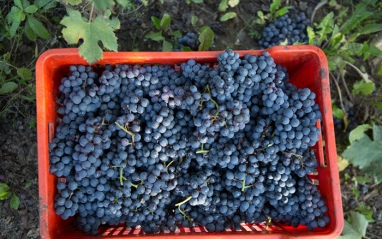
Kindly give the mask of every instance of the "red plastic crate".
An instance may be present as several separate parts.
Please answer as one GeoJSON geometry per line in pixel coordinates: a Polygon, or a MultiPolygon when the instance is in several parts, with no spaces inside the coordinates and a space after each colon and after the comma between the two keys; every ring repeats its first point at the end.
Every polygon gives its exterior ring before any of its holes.
{"type": "MultiPolygon", "coordinates": [[[[314,147],[319,165],[315,174],[309,176],[317,185],[329,209],[327,214],[331,219],[331,223],[325,228],[319,228],[314,231],[309,231],[303,226],[296,228],[280,224],[272,223],[267,229],[264,224],[256,225],[243,224],[241,232],[234,229],[222,232],[209,233],[203,227],[187,228],[181,228],[178,232],[162,233],[154,235],[148,235],[139,229],[127,230],[123,225],[119,226],[101,227],[99,236],[87,236],[80,233],[70,219],[65,221],[55,214],[54,207],[54,196],[57,192],[56,185],[58,178],[49,173],[49,153],[48,144],[53,139],[55,127],[59,124],[56,100],[58,96],[58,89],[62,77],[68,74],[70,64],[88,64],[78,53],[78,49],[58,49],[48,50],[39,57],[36,67],[36,77],[38,148],[39,186],[40,208],[40,234],[42,238],[56,239],[83,238],[124,238],[141,237],[150,238],[165,237],[173,239],[178,238],[203,238],[207,239],[226,238],[269,238],[274,239],[298,238],[336,238],[341,232],[344,224],[335,140],[332,113],[327,59],[325,55],[319,48],[312,46],[277,46],[267,49],[277,64],[287,67],[291,83],[300,88],[310,88],[317,96],[316,101],[319,105],[323,116],[323,132],[326,148],[322,148],[322,137],[314,147]]],[[[126,52],[114,53],[108,52],[103,54],[103,58],[96,65],[127,63],[127,64],[148,63],[170,64],[175,66],[193,58],[199,63],[217,63],[216,57],[220,52],[126,52]]],[[[264,50],[250,50],[248,51],[238,51],[241,57],[248,53],[254,55],[260,55],[264,50]]],[[[319,121],[316,127],[321,127],[319,121]]]]}

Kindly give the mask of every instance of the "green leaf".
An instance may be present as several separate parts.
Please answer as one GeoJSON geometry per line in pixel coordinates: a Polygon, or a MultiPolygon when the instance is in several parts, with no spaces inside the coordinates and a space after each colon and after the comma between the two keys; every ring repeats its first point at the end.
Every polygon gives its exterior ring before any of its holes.
{"type": "Polygon", "coordinates": [[[288,45],[288,40],[286,37],[284,41],[279,43],[280,46],[287,45],[288,45]]]}
{"type": "Polygon", "coordinates": [[[372,82],[367,82],[367,84],[364,80],[360,80],[360,81],[355,82],[353,86],[353,94],[358,94],[360,93],[365,96],[365,95],[369,95],[374,91],[375,87],[374,83],[372,82]]]}
{"type": "Polygon", "coordinates": [[[20,201],[19,197],[14,194],[16,193],[13,193],[12,200],[11,198],[10,204],[13,209],[18,210],[19,206],[19,201],[20,201]]]}
{"type": "Polygon", "coordinates": [[[344,39],[344,35],[341,33],[340,33],[338,25],[335,25],[333,31],[330,41],[330,45],[333,47],[335,47],[344,39]]]}
{"type": "Polygon", "coordinates": [[[382,58],[382,51],[372,43],[370,43],[369,50],[370,54],[371,54],[378,57],[382,58]]]}
{"type": "Polygon", "coordinates": [[[19,8],[23,10],[24,8],[23,7],[22,0],[14,0],[15,5],[19,8]]]}
{"type": "Polygon", "coordinates": [[[367,11],[367,7],[368,3],[367,1],[362,1],[362,2],[356,5],[356,7],[355,11],[351,14],[343,24],[341,27],[341,31],[343,34],[347,34],[351,31],[350,30],[354,29],[359,25],[366,19],[373,16],[375,14],[372,12],[367,11]]]}
{"type": "Polygon", "coordinates": [[[357,177],[352,179],[354,180],[352,181],[356,181],[358,183],[363,184],[371,182],[371,178],[367,177],[357,177]]]}
{"type": "Polygon", "coordinates": [[[353,186],[352,185],[353,192],[355,196],[355,200],[357,201],[359,196],[359,191],[353,186]]]}
{"type": "Polygon", "coordinates": [[[16,83],[12,82],[8,82],[4,84],[3,84],[1,88],[0,89],[0,94],[7,94],[13,92],[16,88],[17,90],[18,85],[16,83]]]}
{"type": "Polygon", "coordinates": [[[319,46],[322,42],[323,41],[328,39],[327,35],[333,31],[332,28],[334,23],[333,22],[334,13],[332,12],[329,13],[329,14],[324,17],[318,25],[317,28],[321,30],[317,31],[318,35],[319,34],[318,42],[319,46]]]}
{"type": "MultiPolygon", "coordinates": [[[[53,2],[54,4],[55,2],[51,0],[35,0],[34,2],[34,6],[35,5],[40,9],[42,8],[47,9],[46,7],[48,7],[48,9],[49,9],[53,2]]],[[[74,6],[75,5],[77,5],[83,1],[81,0],[65,0],[64,2],[68,3],[74,6]]]]}
{"type": "Polygon", "coordinates": [[[192,51],[192,49],[188,47],[184,46],[182,46],[182,51],[192,51]]]}
{"type": "Polygon", "coordinates": [[[286,7],[281,8],[283,9],[278,10],[276,14],[275,13],[275,17],[283,16],[284,15],[289,12],[289,9],[293,7],[289,6],[286,6],[286,7]]]}
{"type": "Polygon", "coordinates": [[[374,125],[373,128],[373,134],[374,142],[366,135],[359,140],[352,142],[343,153],[342,156],[355,166],[357,166],[360,168],[361,172],[375,177],[380,180],[382,179],[382,127],[374,125]]]}
{"type": "Polygon", "coordinates": [[[360,55],[362,52],[363,48],[363,44],[359,43],[348,43],[342,47],[341,50],[343,50],[347,52],[348,54],[353,55],[360,55]]]}
{"type": "Polygon", "coordinates": [[[10,188],[9,187],[8,185],[4,183],[0,183],[0,193],[8,192],[10,188]]]}
{"type": "Polygon", "coordinates": [[[340,109],[335,105],[333,105],[332,108],[333,116],[339,119],[343,119],[343,113],[342,109],[340,109]]]}
{"type": "Polygon", "coordinates": [[[8,18],[8,23],[11,23],[12,21],[12,24],[10,28],[9,33],[11,37],[14,37],[16,32],[19,27],[22,20],[22,10],[19,9],[15,7],[12,7],[11,14],[13,9],[15,8],[14,12],[13,13],[13,17],[10,22],[8,18]]]}
{"type": "Polygon", "coordinates": [[[178,30],[176,31],[175,31],[169,34],[169,35],[174,36],[179,38],[183,36],[182,35],[180,31],[178,30]]]}
{"type": "Polygon", "coordinates": [[[47,30],[40,21],[30,15],[29,14],[27,20],[29,25],[31,28],[37,35],[43,39],[48,39],[50,36],[49,32],[47,30]]]}
{"type": "Polygon", "coordinates": [[[167,52],[171,52],[172,50],[172,44],[169,42],[165,40],[163,40],[162,51],[167,52]]]}
{"type": "Polygon", "coordinates": [[[374,105],[381,109],[382,109],[382,103],[380,102],[375,102],[371,104],[374,105]]]}
{"type": "Polygon", "coordinates": [[[29,188],[32,184],[32,182],[28,182],[25,187],[25,189],[29,188]]]}
{"type": "Polygon", "coordinates": [[[151,31],[145,35],[145,37],[155,41],[161,41],[166,39],[162,36],[162,32],[161,31],[159,32],[155,32],[151,31]]]}
{"type": "Polygon", "coordinates": [[[130,10],[133,6],[134,2],[133,4],[131,0],[117,0],[117,3],[123,7],[125,9],[126,9],[130,10]]]}
{"type": "Polygon", "coordinates": [[[219,10],[221,12],[225,12],[227,10],[228,6],[228,0],[222,0],[219,5],[218,11],[219,10]]]}
{"type": "Polygon", "coordinates": [[[272,16],[276,11],[281,5],[281,4],[280,0],[273,0],[270,6],[270,11],[272,16]]]}
{"type": "Polygon", "coordinates": [[[205,26],[201,32],[198,39],[200,43],[198,51],[204,51],[208,49],[212,46],[213,42],[215,35],[214,37],[214,33],[209,26],[205,26]]]}
{"type": "Polygon", "coordinates": [[[365,218],[365,216],[357,212],[353,211],[350,212],[351,223],[349,223],[346,219],[343,230],[341,234],[337,239],[362,239],[365,235],[368,222],[365,218]]]}
{"type": "Polygon", "coordinates": [[[162,18],[160,22],[160,28],[162,29],[166,29],[171,22],[171,16],[169,14],[165,13],[162,18]]]}
{"type": "Polygon", "coordinates": [[[375,221],[374,220],[372,216],[373,212],[370,210],[370,206],[366,205],[360,205],[356,207],[355,210],[364,215],[366,220],[371,223],[375,221]]]}
{"type": "Polygon", "coordinates": [[[372,126],[367,124],[363,124],[358,126],[350,132],[349,136],[349,140],[351,144],[352,142],[360,139],[365,136],[365,132],[369,129],[372,129],[372,126]]]}
{"type": "Polygon", "coordinates": [[[224,14],[220,19],[220,21],[224,22],[225,21],[235,18],[237,16],[236,12],[228,12],[224,14]]]}
{"type": "Polygon", "coordinates": [[[307,32],[309,39],[309,45],[314,45],[314,41],[316,37],[315,33],[312,27],[308,26],[307,28],[307,32]]]}
{"type": "Polygon", "coordinates": [[[298,42],[294,42],[293,45],[306,45],[306,43],[305,42],[301,42],[297,41],[298,42]]]}
{"type": "Polygon", "coordinates": [[[0,192],[0,200],[4,200],[7,199],[10,193],[11,192],[0,192]]]}
{"type": "Polygon", "coordinates": [[[160,23],[161,25],[161,20],[159,18],[152,16],[151,19],[154,25],[155,25],[158,30],[160,30],[161,26],[160,23]]]}
{"type": "Polygon", "coordinates": [[[193,15],[191,19],[191,23],[193,27],[195,27],[198,20],[198,17],[194,15],[193,15]]]}
{"type": "Polygon", "coordinates": [[[32,14],[36,12],[37,12],[38,8],[36,5],[31,5],[27,7],[27,9],[26,7],[24,11],[28,13],[32,14]]]}
{"type": "Polygon", "coordinates": [[[233,8],[234,7],[239,4],[240,0],[229,0],[228,3],[229,6],[233,8]]]}
{"type": "Polygon", "coordinates": [[[381,64],[377,70],[375,74],[376,75],[382,75],[382,62],[381,64]]]}
{"type": "Polygon", "coordinates": [[[32,41],[35,41],[37,37],[36,33],[34,32],[30,26],[28,21],[26,21],[24,31],[25,31],[25,35],[32,41]]]}
{"type": "Polygon", "coordinates": [[[92,1],[95,5],[96,8],[100,10],[104,10],[111,7],[115,4],[113,0],[92,0],[92,1]]]}
{"type": "Polygon", "coordinates": [[[62,25],[67,26],[62,31],[64,37],[68,44],[78,44],[79,39],[83,39],[83,42],[79,48],[79,54],[85,58],[89,63],[93,63],[102,58],[102,50],[98,43],[100,40],[105,48],[113,51],[117,51],[118,49],[117,39],[114,33],[116,29],[115,26],[120,26],[115,23],[119,23],[118,19],[114,20],[112,25],[110,21],[105,21],[101,15],[97,16],[93,21],[89,23],[86,19],[83,19],[81,13],[78,11],[67,8],[68,16],[65,16],[61,22],[62,25]]]}
{"type": "Polygon", "coordinates": [[[32,73],[31,70],[30,70],[26,68],[19,68],[17,71],[18,76],[19,76],[23,79],[28,80],[33,79],[32,73]]]}
{"type": "Polygon", "coordinates": [[[356,32],[360,35],[364,34],[368,34],[376,32],[382,31],[382,24],[378,24],[372,23],[374,24],[368,24],[364,26],[363,26],[356,32]]]}
{"type": "Polygon", "coordinates": [[[344,68],[346,64],[344,60],[343,60],[341,56],[337,55],[333,55],[328,57],[328,62],[330,70],[337,70],[337,68],[341,70],[343,70],[343,68],[344,68]]]}
{"type": "Polygon", "coordinates": [[[199,3],[203,3],[203,0],[192,0],[193,2],[199,4],[199,3]]]}

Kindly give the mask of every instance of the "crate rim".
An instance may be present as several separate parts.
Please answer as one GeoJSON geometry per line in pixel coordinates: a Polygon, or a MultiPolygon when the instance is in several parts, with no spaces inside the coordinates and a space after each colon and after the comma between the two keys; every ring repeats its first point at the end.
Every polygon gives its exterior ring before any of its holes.
{"type": "MultiPolygon", "coordinates": [[[[41,238],[50,238],[48,231],[51,223],[48,219],[48,196],[51,192],[47,188],[49,172],[49,159],[45,155],[49,141],[48,140],[46,113],[45,107],[46,103],[44,87],[44,77],[47,64],[54,58],[80,57],[82,62],[76,64],[90,65],[79,55],[79,48],[57,48],[55,49],[50,49],[41,54],[36,63],[36,91],[37,125],[38,158],[39,192],[40,234],[41,238]]],[[[198,236],[209,238],[217,238],[228,237],[233,238],[238,237],[243,238],[272,238],[274,239],[299,237],[304,238],[335,238],[340,235],[344,226],[342,203],[338,168],[336,162],[331,162],[327,167],[330,175],[332,176],[331,181],[332,188],[331,193],[333,200],[334,206],[332,210],[335,219],[334,226],[330,232],[323,234],[314,234],[310,233],[295,235],[295,236],[290,233],[281,232],[269,234],[269,232],[255,234],[239,235],[222,235],[215,233],[204,235],[162,235],[173,239],[186,238],[194,238],[198,236]]],[[[103,52],[103,59],[91,65],[100,64],[107,64],[111,59],[116,58],[122,59],[128,57],[138,60],[127,64],[137,64],[143,60],[157,58],[176,59],[180,60],[191,59],[199,60],[208,59],[215,57],[224,51],[181,52],[103,52]]],[[[262,50],[233,50],[242,56],[247,53],[255,55],[259,55],[266,50],[271,54],[284,51],[290,51],[296,53],[312,53],[316,55],[322,65],[321,72],[321,84],[325,86],[324,92],[330,96],[328,64],[325,53],[319,47],[308,45],[301,45],[291,46],[276,46],[262,50]]],[[[326,138],[330,140],[328,150],[328,160],[334,161],[336,158],[336,149],[334,131],[328,131],[326,138]]],[[[323,102],[325,109],[323,116],[326,122],[333,124],[332,114],[330,97],[324,97],[323,102]]],[[[153,236],[148,238],[154,238],[157,236],[153,236]]]]}

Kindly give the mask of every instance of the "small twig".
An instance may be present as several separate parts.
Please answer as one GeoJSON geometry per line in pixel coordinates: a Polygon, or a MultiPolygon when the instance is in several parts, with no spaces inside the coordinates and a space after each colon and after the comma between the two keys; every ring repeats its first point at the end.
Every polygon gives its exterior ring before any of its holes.
{"type": "Polygon", "coordinates": [[[368,83],[373,82],[369,79],[368,79],[366,74],[362,73],[362,71],[357,67],[351,63],[347,61],[343,61],[348,65],[349,65],[354,69],[356,70],[358,74],[362,77],[365,82],[368,83]]]}
{"type": "Polygon", "coordinates": [[[312,14],[311,20],[311,24],[313,24],[314,16],[315,18],[316,11],[328,2],[327,0],[326,0],[324,1],[323,1],[317,4],[317,5],[314,9],[313,13],[312,14]]]}
{"type": "Polygon", "coordinates": [[[18,68],[17,67],[10,64],[6,62],[0,61],[0,63],[1,63],[14,68],[14,69],[18,70],[18,68]]]}
{"type": "Polygon", "coordinates": [[[331,73],[328,75],[331,75],[333,79],[337,89],[339,95],[341,108],[343,113],[343,119],[345,126],[344,128],[345,132],[348,124],[347,118],[347,114],[343,103],[342,97],[342,94],[339,86],[337,80],[339,79],[339,75],[337,79],[335,79],[335,78],[331,73]]]}
{"type": "Polygon", "coordinates": [[[91,23],[93,15],[94,7],[95,4],[93,3],[92,2],[92,6],[89,18],[89,25],[91,23]]]}
{"type": "Polygon", "coordinates": [[[343,82],[344,86],[349,98],[350,98],[351,101],[353,101],[353,98],[348,88],[345,80],[343,70],[340,74],[342,82],[343,82]]]}

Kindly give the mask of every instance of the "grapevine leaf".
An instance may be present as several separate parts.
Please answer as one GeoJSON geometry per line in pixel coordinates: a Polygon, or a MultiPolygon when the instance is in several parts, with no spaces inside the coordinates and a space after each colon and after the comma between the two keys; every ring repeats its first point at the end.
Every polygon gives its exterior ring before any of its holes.
{"type": "Polygon", "coordinates": [[[80,4],[82,1],[83,0],[65,0],[63,1],[73,6],[80,4]]]}
{"type": "Polygon", "coordinates": [[[235,18],[237,16],[236,12],[228,12],[224,14],[220,19],[220,21],[224,22],[225,21],[235,18]]]}
{"type": "Polygon", "coordinates": [[[8,82],[4,84],[3,84],[1,88],[0,89],[0,94],[5,94],[13,92],[16,88],[17,90],[18,85],[16,83],[12,82],[8,82]]]}
{"type": "Polygon", "coordinates": [[[191,23],[193,27],[194,26],[195,27],[198,20],[198,17],[194,15],[193,15],[191,19],[191,23]]]}
{"type": "Polygon", "coordinates": [[[161,20],[159,18],[152,16],[151,19],[153,23],[158,30],[160,30],[160,29],[161,25],[160,27],[161,20]]]}
{"type": "Polygon", "coordinates": [[[343,113],[341,109],[340,109],[335,105],[333,105],[332,108],[333,116],[339,119],[343,119],[343,113]]]}
{"type": "Polygon", "coordinates": [[[162,36],[162,32],[156,32],[158,33],[151,31],[145,35],[145,37],[155,41],[161,41],[166,39],[162,36]]]}
{"type": "Polygon", "coordinates": [[[272,16],[276,11],[281,5],[281,4],[280,0],[273,0],[270,6],[270,11],[272,16]]]}
{"type": "Polygon", "coordinates": [[[162,29],[166,29],[171,22],[171,17],[170,15],[166,13],[167,14],[164,14],[160,22],[160,28],[162,29]]]}
{"type": "Polygon", "coordinates": [[[182,46],[182,51],[192,51],[192,49],[188,47],[184,46],[182,46]]]}
{"type": "Polygon", "coordinates": [[[168,35],[175,36],[176,37],[181,38],[182,36],[181,32],[178,30],[176,31],[171,33],[168,35]]]}
{"type": "Polygon", "coordinates": [[[338,155],[337,156],[337,160],[339,171],[340,172],[344,170],[349,164],[349,162],[345,159],[342,157],[338,155]]]}
{"type": "Polygon", "coordinates": [[[205,26],[207,27],[204,27],[199,36],[199,38],[198,38],[200,43],[198,51],[204,51],[208,49],[212,46],[214,38],[214,32],[210,29],[212,28],[205,26]]]}
{"type": "Polygon", "coordinates": [[[34,16],[29,15],[28,16],[27,20],[29,25],[34,32],[40,37],[43,39],[48,39],[50,36],[49,32],[47,30],[40,21],[33,17],[34,16]]]}
{"type": "Polygon", "coordinates": [[[33,79],[31,70],[30,70],[26,68],[19,68],[17,71],[18,76],[19,76],[23,79],[28,80],[33,79]]]}
{"type": "Polygon", "coordinates": [[[0,192],[0,200],[4,200],[7,199],[10,193],[8,192],[0,192]]]}
{"type": "Polygon", "coordinates": [[[382,102],[375,102],[371,104],[374,105],[381,109],[382,109],[382,102]]]}
{"type": "Polygon", "coordinates": [[[349,223],[346,219],[343,230],[341,234],[337,239],[362,239],[365,235],[368,222],[365,217],[365,216],[357,212],[353,211],[350,212],[351,223],[349,223]]]}
{"type": "Polygon", "coordinates": [[[229,6],[233,8],[234,7],[239,4],[240,0],[229,0],[228,3],[229,6]]]}
{"type": "Polygon", "coordinates": [[[228,7],[228,2],[227,4],[228,0],[222,0],[219,5],[219,8],[218,8],[220,12],[224,12],[226,11],[228,7]]]}
{"type": "Polygon", "coordinates": [[[355,166],[359,167],[362,173],[368,174],[375,177],[380,181],[382,178],[382,127],[374,125],[373,128],[373,134],[374,142],[366,135],[359,140],[353,142],[347,148],[342,155],[346,159],[355,166]]]}
{"type": "Polygon", "coordinates": [[[31,5],[27,7],[27,9],[26,7],[24,11],[31,14],[35,13],[38,9],[39,8],[35,5],[31,5]]]}
{"type": "Polygon", "coordinates": [[[308,26],[307,28],[307,32],[309,40],[309,45],[314,45],[314,41],[316,37],[316,35],[312,27],[308,26]]]}
{"type": "Polygon", "coordinates": [[[327,35],[333,31],[332,28],[334,23],[333,20],[334,14],[335,13],[331,12],[329,14],[324,17],[317,27],[319,29],[320,29],[317,33],[319,34],[318,43],[319,44],[323,43],[322,42],[322,41],[327,40],[327,35]]]}
{"type": "Polygon", "coordinates": [[[96,8],[100,10],[104,10],[108,8],[109,8],[115,4],[113,0],[92,0],[92,1],[95,5],[96,8]]]}
{"type": "Polygon", "coordinates": [[[8,185],[4,183],[0,183],[0,193],[8,192],[10,188],[9,187],[8,185]]]}
{"type": "Polygon", "coordinates": [[[353,86],[353,94],[358,94],[360,93],[365,96],[365,95],[369,95],[374,91],[375,87],[374,83],[372,82],[367,82],[367,84],[364,80],[360,80],[360,81],[355,82],[353,86]]]}
{"type": "Polygon", "coordinates": [[[80,11],[73,10],[68,8],[67,11],[69,16],[65,16],[61,22],[62,25],[67,26],[62,31],[64,37],[66,41],[70,44],[78,44],[79,39],[83,39],[83,42],[79,48],[79,54],[85,58],[89,63],[93,63],[102,58],[102,50],[98,43],[100,40],[105,48],[113,51],[117,51],[118,49],[117,39],[114,33],[115,28],[111,27],[110,22],[105,21],[102,16],[97,16],[95,20],[91,22],[85,21],[82,17],[80,11]]]}
{"type": "Polygon", "coordinates": [[[167,52],[173,51],[172,50],[172,44],[169,42],[165,40],[163,40],[162,51],[167,52]]]}
{"type": "Polygon", "coordinates": [[[12,198],[10,202],[11,207],[16,210],[18,210],[19,206],[19,201],[20,201],[19,197],[14,194],[16,193],[13,193],[12,198]]]}
{"type": "MultiPolygon", "coordinates": [[[[355,210],[364,215],[366,220],[371,223],[375,221],[374,220],[372,216],[373,212],[370,210],[370,206],[366,205],[360,205],[356,207],[355,210]]],[[[370,181],[372,180],[369,177],[370,181]]]]}
{"type": "Polygon", "coordinates": [[[288,10],[292,7],[288,6],[286,7],[281,8],[283,9],[278,10],[276,14],[275,13],[275,17],[283,16],[284,15],[290,11],[288,10]]]}
{"type": "Polygon", "coordinates": [[[350,132],[349,136],[349,140],[351,144],[352,142],[360,139],[365,136],[365,131],[369,130],[367,129],[372,129],[372,126],[368,124],[363,124],[358,126],[350,132]]]}
{"type": "Polygon", "coordinates": [[[25,30],[24,28],[26,36],[32,41],[35,41],[37,37],[36,33],[34,32],[30,26],[28,21],[26,21],[25,26],[25,30]]]}

